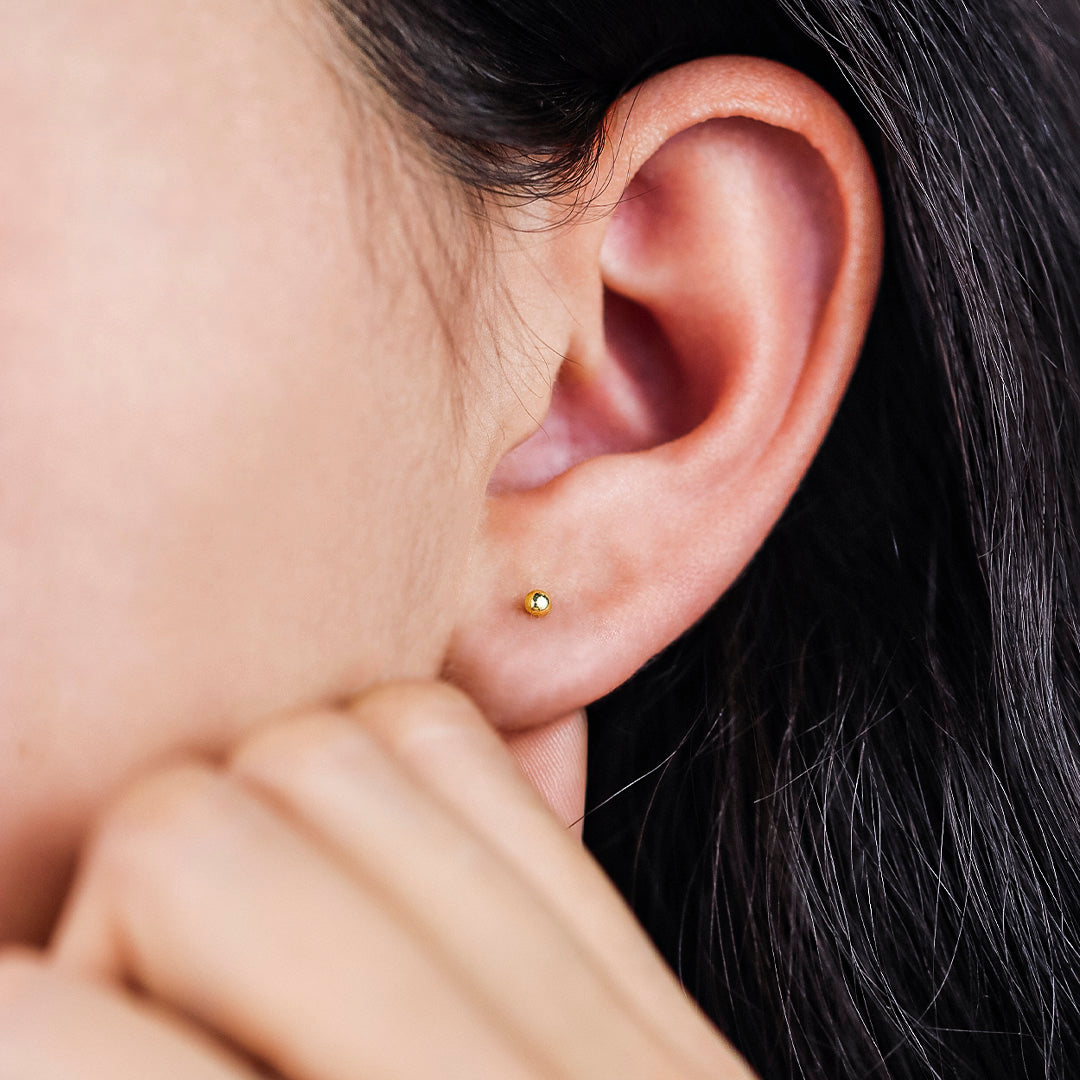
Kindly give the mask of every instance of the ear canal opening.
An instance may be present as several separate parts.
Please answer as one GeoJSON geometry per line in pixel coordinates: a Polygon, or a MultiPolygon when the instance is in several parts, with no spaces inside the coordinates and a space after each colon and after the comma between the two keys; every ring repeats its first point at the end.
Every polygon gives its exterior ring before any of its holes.
{"type": "Polygon", "coordinates": [[[604,292],[605,357],[597,369],[585,373],[571,358],[564,362],[554,387],[549,410],[538,430],[504,457],[491,480],[489,494],[538,488],[582,462],[604,455],[645,451],[685,436],[707,418],[716,392],[709,394],[678,366],[676,354],[661,324],[648,308],[609,289],[604,292]]]}
{"type": "Polygon", "coordinates": [[[719,391],[717,385],[707,385],[690,370],[679,363],[679,355],[657,317],[649,308],[608,288],[605,292],[605,338],[611,362],[619,368],[639,399],[640,445],[624,449],[645,449],[671,442],[688,434],[707,419],[719,391]]]}

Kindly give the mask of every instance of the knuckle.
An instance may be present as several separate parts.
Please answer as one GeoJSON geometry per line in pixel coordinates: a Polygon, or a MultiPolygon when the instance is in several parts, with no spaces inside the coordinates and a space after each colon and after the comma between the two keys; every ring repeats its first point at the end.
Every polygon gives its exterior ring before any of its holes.
{"type": "Polygon", "coordinates": [[[228,812],[229,791],[223,778],[208,767],[188,766],[163,771],[136,784],[104,813],[89,843],[84,877],[95,887],[107,893],[148,900],[160,889],[170,890],[192,875],[215,847],[206,840],[232,827],[233,815],[228,812]]]}
{"type": "Polygon", "coordinates": [[[340,762],[345,755],[354,760],[358,745],[363,744],[366,737],[353,718],[344,713],[327,711],[314,713],[261,731],[239,745],[230,757],[229,769],[241,777],[278,784],[288,782],[300,777],[318,774],[340,762]]]}
{"type": "Polygon", "coordinates": [[[352,704],[350,711],[362,725],[400,748],[431,736],[442,736],[457,731],[488,727],[486,720],[474,702],[462,691],[446,682],[436,681],[383,683],[352,704]]]}

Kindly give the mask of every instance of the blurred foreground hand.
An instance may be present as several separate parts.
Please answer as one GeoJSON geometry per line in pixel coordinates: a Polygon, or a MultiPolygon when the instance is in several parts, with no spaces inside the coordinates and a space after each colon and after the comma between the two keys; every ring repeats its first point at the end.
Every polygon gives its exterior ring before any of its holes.
{"type": "Polygon", "coordinates": [[[175,1080],[249,1080],[270,1075],[288,1080],[540,1080],[747,1080],[749,1071],[684,994],[612,886],[569,828],[585,780],[567,775],[567,762],[584,765],[584,721],[576,716],[511,740],[512,753],[466,697],[443,683],[381,685],[341,711],[313,712],[267,726],[242,743],[220,768],[195,765],[167,770],[142,781],[107,811],[91,841],[54,942],[45,954],[15,951],[0,958],[0,1079],[58,1080],[132,1077],[175,1080]]]}

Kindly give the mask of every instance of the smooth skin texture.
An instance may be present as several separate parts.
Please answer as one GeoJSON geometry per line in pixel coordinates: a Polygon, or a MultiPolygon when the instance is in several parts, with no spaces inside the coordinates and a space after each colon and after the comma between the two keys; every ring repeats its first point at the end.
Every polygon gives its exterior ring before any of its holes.
{"type": "Polygon", "coordinates": [[[404,139],[402,118],[354,76],[346,80],[315,10],[283,0],[183,0],[167,5],[67,0],[43,8],[0,1],[0,120],[7,167],[0,169],[0,868],[0,940],[20,947],[0,960],[0,1076],[248,1077],[267,1064],[287,1080],[342,1076],[745,1076],[744,1067],[689,1003],[578,840],[584,793],[584,709],[704,612],[752,556],[814,456],[856,361],[877,288],[882,230],[874,176],[849,121],[816,85],[786,68],[753,58],[714,58],[661,74],[614,107],[596,181],[575,200],[489,207],[489,229],[479,231],[458,191],[404,139]],[[520,600],[537,586],[553,595],[550,617],[529,619],[520,600]]]}
{"type": "Polygon", "coordinates": [[[53,917],[66,866],[93,811],[143,765],[181,750],[222,754],[256,718],[304,703],[343,699],[376,679],[433,676],[442,664],[491,470],[501,454],[532,429],[536,404],[522,380],[476,347],[463,374],[420,275],[441,295],[455,296],[449,268],[417,208],[452,221],[456,207],[433,172],[420,183],[370,111],[355,119],[299,12],[259,0],[189,0],[167,5],[70,1],[47,7],[0,5],[5,53],[0,98],[7,167],[0,171],[0,475],[0,867],[0,938],[40,935],[53,917]],[[459,381],[479,382],[464,419],[459,381]]]}
{"type": "MultiPolygon", "coordinates": [[[[136,985],[289,1077],[444,1076],[740,1076],[742,1067],[692,1009],[598,869],[518,775],[491,727],[463,695],[441,684],[381,686],[344,713],[321,712],[278,725],[240,745],[225,769],[187,768],[160,774],[137,787],[106,815],[52,951],[53,968],[69,977],[136,985]],[[495,796],[502,813],[495,817],[477,803],[466,776],[495,796]]],[[[3,1028],[5,1054],[34,1053],[41,1025],[29,1033],[3,1028]]],[[[9,994],[33,993],[34,975],[10,975],[9,994]]]]}

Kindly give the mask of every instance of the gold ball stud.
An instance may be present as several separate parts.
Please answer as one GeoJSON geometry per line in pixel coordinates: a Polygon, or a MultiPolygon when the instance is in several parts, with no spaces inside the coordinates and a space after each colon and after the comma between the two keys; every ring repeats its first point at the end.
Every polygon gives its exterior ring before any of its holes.
{"type": "Polygon", "coordinates": [[[528,615],[538,618],[545,617],[550,613],[552,605],[550,597],[544,591],[533,590],[524,599],[524,609],[528,615]]]}

